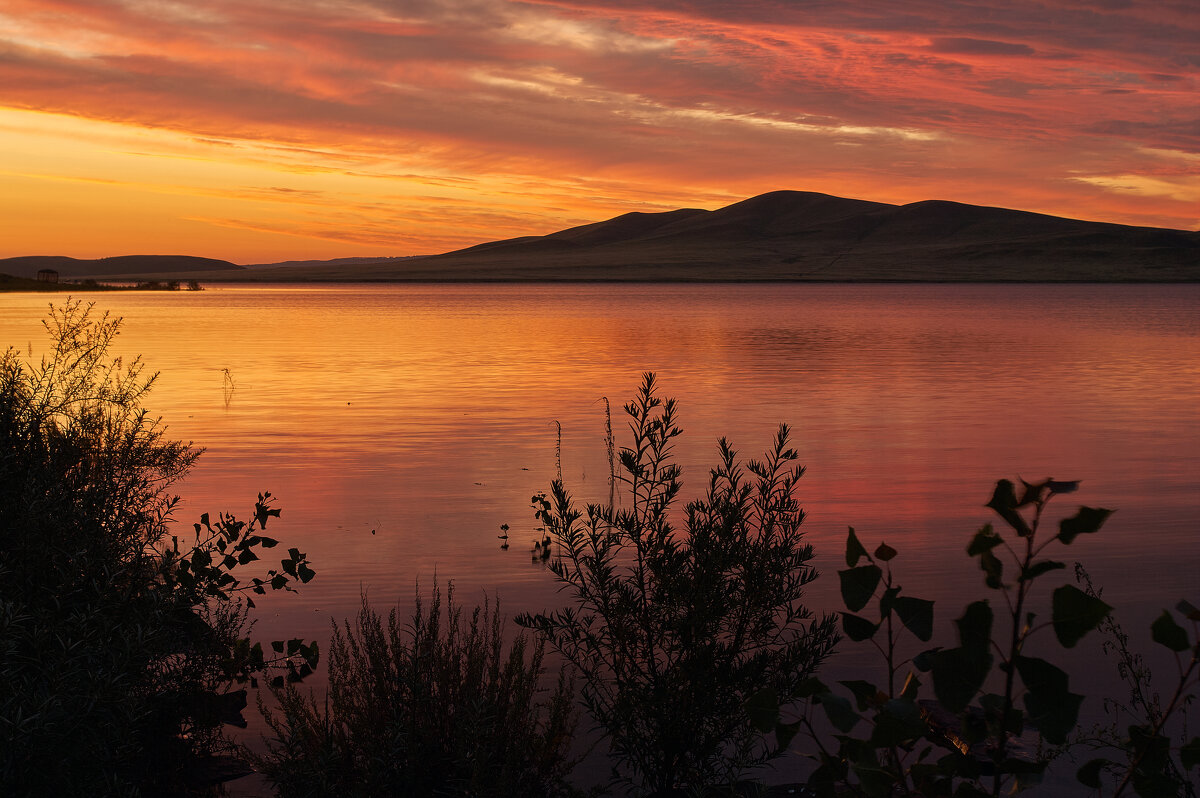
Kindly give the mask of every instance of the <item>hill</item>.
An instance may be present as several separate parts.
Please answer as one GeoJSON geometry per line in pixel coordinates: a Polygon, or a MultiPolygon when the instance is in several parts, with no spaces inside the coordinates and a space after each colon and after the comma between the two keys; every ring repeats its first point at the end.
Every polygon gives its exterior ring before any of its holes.
{"type": "Polygon", "coordinates": [[[314,267],[343,266],[352,266],[370,263],[382,263],[407,260],[417,256],[397,256],[369,257],[357,256],[323,260],[295,260],[269,263],[249,264],[243,268],[251,269],[314,267]]]}
{"type": "Polygon", "coordinates": [[[27,292],[31,291],[44,292],[56,292],[62,288],[62,284],[39,282],[34,279],[14,276],[0,272],[0,292],[27,292]]]}
{"type": "Polygon", "coordinates": [[[54,269],[63,279],[89,278],[101,276],[118,275],[134,277],[147,275],[182,276],[218,271],[239,271],[244,268],[228,261],[182,255],[132,255],[93,259],[78,259],[61,256],[28,256],[0,259],[0,272],[19,277],[34,278],[40,269],[54,269]]]}
{"type": "MultiPolygon", "coordinates": [[[[490,242],[439,255],[366,261],[353,259],[202,272],[123,273],[159,279],[195,278],[210,281],[703,281],[1187,282],[1200,281],[1200,232],[1099,223],[1013,210],[940,201],[895,205],[796,191],[773,191],[716,210],[682,209],[660,213],[633,213],[544,235],[490,242]]],[[[0,271],[13,271],[0,260],[0,271]]]]}
{"type": "Polygon", "coordinates": [[[543,235],[491,242],[435,256],[331,268],[292,268],[285,273],[257,269],[253,279],[465,281],[469,280],[760,281],[1011,281],[1163,282],[1200,280],[1200,233],[1084,221],[1027,212],[942,201],[926,201],[900,206],[805,192],[779,191],[754,197],[717,210],[682,209],[663,213],[629,213],[609,220],[543,235]]]}

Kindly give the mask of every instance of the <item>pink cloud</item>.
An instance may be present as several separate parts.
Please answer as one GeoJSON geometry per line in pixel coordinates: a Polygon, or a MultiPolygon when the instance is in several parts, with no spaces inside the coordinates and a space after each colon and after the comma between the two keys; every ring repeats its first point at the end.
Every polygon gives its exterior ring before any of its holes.
{"type": "Polygon", "coordinates": [[[1155,150],[1200,154],[1200,127],[1194,105],[1200,84],[1200,15],[1188,4],[878,1],[796,5],[782,0],[729,3],[717,0],[559,0],[509,3],[492,0],[350,3],[323,2],[207,3],[77,0],[10,0],[0,12],[0,105],[182,131],[198,138],[270,142],[392,163],[389,174],[416,162],[448,174],[603,178],[615,187],[609,204],[674,188],[681,206],[692,196],[749,193],[784,187],[838,192],[841,185],[867,198],[902,201],[935,197],[985,203],[990,196],[1021,208],[1118,221],[1135,218],[1195,226],[1195,213],[1169,197],[1127,197],[1076,178],[1168,169],[1155,150]]]}

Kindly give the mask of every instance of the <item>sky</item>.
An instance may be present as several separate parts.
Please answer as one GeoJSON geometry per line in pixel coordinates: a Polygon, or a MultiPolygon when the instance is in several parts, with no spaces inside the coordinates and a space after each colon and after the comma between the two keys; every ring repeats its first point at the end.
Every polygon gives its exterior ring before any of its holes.
{"type": "Polygon", "coordinates": [[[428,254],[519,235],[537,235],[630,212],[719,207],[769,190],[792,189],[893,203],[941,199],[1121,223],[1200,230],[1200,7],[1192,0],[844,0],[158,0],[5,0],[0,6],[0,257],[43,253],[88,258],[124,254],[190,254],[250,264],[295,259],[428,254]]]}

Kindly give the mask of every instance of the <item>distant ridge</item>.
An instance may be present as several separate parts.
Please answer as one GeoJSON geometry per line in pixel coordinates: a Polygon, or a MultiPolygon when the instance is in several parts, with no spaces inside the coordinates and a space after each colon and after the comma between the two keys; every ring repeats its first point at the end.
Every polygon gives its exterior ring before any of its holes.
{"type": "Polygon", "coordinates": [[[209,281],[412,281],[435,282],[591,281],[1054,282],[1200,282],[1200,232],[1090,222],[1022,211],[934,200],[897,205],[798,191],[774,191],[712,211],[687,208],[659,213],[636,212],[548,234],[490,242],[439,255],[369,260],[354,258],[243,269],[228,264],[226,271],[148,274],[157,279],[193,277],[209,281]]]}
{"type": "Polygon", "coordinates": [[[182,255],[130,255],[95,259],[78,259],[62,256],[28,256],[0,259],[0,272],[19,277],[34,278],[39,270],[50,269],[57,271],[61,278],[87,278],[111,275],[146,275],[162,273],[185,273],[239,270],[244,268],[228,261],[182,255]]]}
{"type": "Polygon", "coordinates": [[[932,200],[899,206],[809,192],[777,191],[753,197],[714,211],[687,208],[661,213],[633,213],[548,234],[485,243],[441,255],[332,268],[256,270],[251,279],[366,281],[834,281],[1053,282],[1200,282],[1200,233],[1084,221],[1021,211],[932,200]]]}
{"type": "MultiPolygon", "coordinates": [[[[391,278],[507,275],[512,279],[650,280],[985,281],[1200,281],[1200,233],[1082,221],[1020,211],[931,200],[899,206],[805,192],[777,191],[751,198],[714,211],[688,209],[656,214],[634,213],[548,235],[499,241],[408,263],[402,275],[388,271],[391,278]]],[[[358,275],[383,277],[383,271],[366,266],[358,275]]]]}
{"type": "Polygon", "coordinates": [[[350,266],[371,263],[381,263],[407,260],[417,256],[397,256],[369,257],[357,256],[323,260],[295,260],[279,262],[255,264],[248,264],[243,268],[250,269],[285,268],[335,266],[350,266]]]}

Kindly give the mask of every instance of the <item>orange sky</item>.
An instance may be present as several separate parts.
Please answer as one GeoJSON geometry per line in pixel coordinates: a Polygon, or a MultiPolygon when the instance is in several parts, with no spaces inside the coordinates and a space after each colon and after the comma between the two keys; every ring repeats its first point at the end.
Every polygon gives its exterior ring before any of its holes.
{"type": "Polygon", "coordinates": [[[937,198],[1133,224],[1200,229],[1200,11],[1193,0],[938,1],[926,0],[551,0],[545,3],[468,0],[6,0],[0,8],[0,257],[40,253],[92,257],[138,253],[194,254],[248,263],[304,258],[431,253],[493,239],[546,232],[631,211],[718,206],[782,187],[897,203],[937,198]]]}

